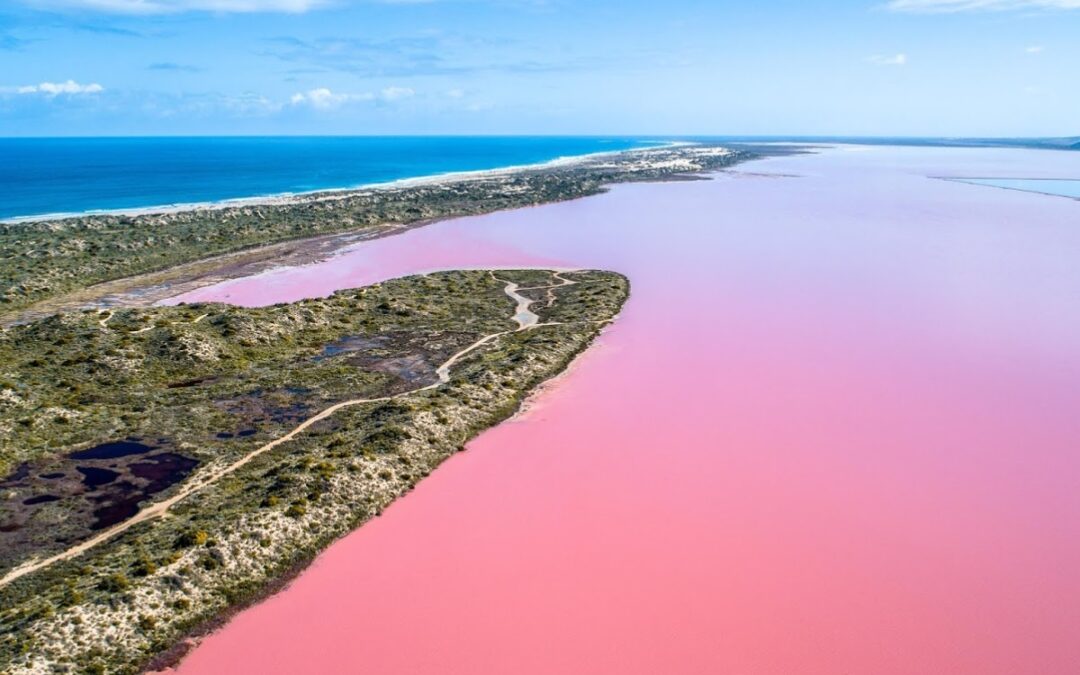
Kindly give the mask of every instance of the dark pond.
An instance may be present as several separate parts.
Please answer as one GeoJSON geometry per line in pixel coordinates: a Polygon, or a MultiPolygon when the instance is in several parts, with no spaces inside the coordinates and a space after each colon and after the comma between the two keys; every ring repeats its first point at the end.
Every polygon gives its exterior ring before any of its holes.
{"type": "Polygon", "coordinates": [[[29,498],[21,502],[25,505],[31,505],[58,501],[61,497],[54,495],[40,495],[35,497],[29,498]]]}
{"type": "Polygon", "coordinates": [[[148,481],[141,487],[127,480],[119,482],[109,487],[109,492],[95,499],[101,506],[92,512],[96,520],[90,529],[101,529],[123,521],[137,513],[140,502],[178,482],[188,475],[197,466],[198,461],[176,453],[164,452],[150,455],[127,466],[132,476],[148,481]]]}
{"type": "Polygon", "coordinates": [[[315,357],[316,361],[344,353],[370,349],[383,346],[384,340],[377,338],[369,338],[357,336],[347,336],[325,346],[320,355],[315,357]]]}
{"type": "Polygon", "coordinates": [[[79,466],[75,468],[83,475],[83,482],[88,488],[93,489],[112,482],[121,475],[119,472],[104,468],[79,466]]]}
{"type": "Polygon", "coordinates": [[[193,387],[202,384],[216,381],[219,378],[212,376],[208,376],[167,384],[166,386],[171,389],[193,387]]]}
{"type": "Polygon", "coordinates": [[[28,477],[30,472],[30,467],[29,463],[22,463],[17,467],[13,473],[4,479],[4,483],[23,480],[28,477]]]}
{"type": "Polygon", "coordinates": [[[137,514],[141,504],[185,479],[198,466],[198,461],[173,451],[174,443],[164,438],[148,439],[129,437],[122,440],[105,443],[70,454],[22,464],[0,484],[0,491],[14,493],[0,504],[0,561],[13,561],[52,535],[57,543],[72,544],[84,539],[93,532],[119,523],[137,514]],[[39,510],[49,508],[51,503],[59,505],[69,516],[59,529],[51,517],[36,517],[39,510]]]}
{"type": "Polygon", "coordinates": [[[70,454],[69,458],[77,460],[111,459],[149,452],[153,447],[142,443],[129,440],[104,443],[81,451],[70,454]]]}
{"type": "Polygon", "coordinates": [[[175,453],[166,452],[149,456],[143,461],[130,464],[129,469],[134,476],[151,481],[145,489],[148,494],[157,492],[167,487],[186,475],[198,464],[197,460],[175,453]]]}

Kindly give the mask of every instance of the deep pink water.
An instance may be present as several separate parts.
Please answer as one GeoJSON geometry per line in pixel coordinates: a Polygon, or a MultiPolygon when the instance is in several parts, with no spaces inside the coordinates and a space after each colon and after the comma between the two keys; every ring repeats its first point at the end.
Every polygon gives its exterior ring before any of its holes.
{"type": "Polygon", "coordinates": [[[794,177],[725,176],[711,182],[624,186],[597,198],[439,224],[368,244],[324,263],[223,285],[194,295],[250,304],[281,301],[431,268],[483,265],[559,265],[609,268],[629,274],[634,294],[618,324],[528,413],[483,435],[374,521],[330,548],[289,589],[249,611],[203,642],[181,666],[180,673],[683,674],[1071,674],[1080,668],[1080,201],[929,179],[926,175],[1080,176],[1080,155],[1041,151],[872,148],[762,161],[741,170],[800,174],[794,177]]]}

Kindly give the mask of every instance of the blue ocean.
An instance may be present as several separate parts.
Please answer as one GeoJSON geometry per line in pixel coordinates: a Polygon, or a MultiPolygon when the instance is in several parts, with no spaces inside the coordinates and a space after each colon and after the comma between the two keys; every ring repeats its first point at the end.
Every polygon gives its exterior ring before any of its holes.
{"type": "Polygon", "coordinates": [[[186,204],[356,186],[408,178],[537,163],[565,157],[628,149],[648,144],[641,139],[609,137],[146,137],[124,138],[0,138],[0,219],[43,215],[186,204]]]}

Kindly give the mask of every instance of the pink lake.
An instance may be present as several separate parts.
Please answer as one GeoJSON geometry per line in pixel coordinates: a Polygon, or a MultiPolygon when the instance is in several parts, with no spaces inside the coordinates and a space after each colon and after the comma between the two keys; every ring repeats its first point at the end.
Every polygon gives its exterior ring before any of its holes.
{"type": "Polygon", "coordinates": [[[375,520],[332,546],[286,590],[242,614],[200,644],[180,666],[179,673],[574,674],[1080,674],[1080,201],[940,180],[928,176],[1080,177],[1080,154],[1048,151],[875,148],[831,148],[817,155],[767,159],[703,182],[619,186],[608,194],[578,201],[446,222],[360,245],[325,262],[222,284],[185,297],[257,304],[289,300],[419,271],[448,267],[544,265],[609,268],[629,275],[634,291],[621,318],[527,413],[484,434],[375,520]]]}

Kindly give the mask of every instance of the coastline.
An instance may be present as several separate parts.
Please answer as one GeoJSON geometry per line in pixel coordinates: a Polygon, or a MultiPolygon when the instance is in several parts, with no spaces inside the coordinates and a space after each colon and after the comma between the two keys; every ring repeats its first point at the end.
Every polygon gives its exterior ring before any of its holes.
{"type": "MultiPolygon", "coordinates": [[[[67,211],[19,216],[0,217],[0,225],[30,223],[102,216],[116,216],[131,217],[181,213],[191,211],[213,211],[232,208],[297,204],[306,201],[347,197],[349,193],[366,190],[387,189],[435,184],[445,181],[481,179],[525,171],[569,167],[601,157],[646,151],[705,145],[720,145],[742,149],[781,150],[788,147],[795,152],[812,151],[817,148],[856,147],[891,147],[886,143],[867,143],[867,139],[824,139],[732,140],[644,141],[637,147],[564,156],[532,163],[516,164],[486,169],[441,172],[389,180],[340,186],[330,186],[300,191],[287,191],[210,200],[80,211],[67,211]]],[[[1014,145],[922,145],[902,143],[897,147],[936,147],[964,149],[1010,148],[1014,145]]],[[[1074,152],[1074,148],[1045,145],[1021,146],[1026,149],[1074,152]]]]}
{"type": "MultiPolygon", "coordinates": [[[[556,350],[557,358],[538,371],[526,376],[527,381],[510,400],[492,404],[491,418],[480,423],[472,423],[462,430],[464,440],[450,439],[453,448],[433,458],[420,475],[415,477],[417,481],[432,470],[446,457],[481,431],[495,425],[520,411],[523,403],[538,385],[557,375],[585,349],[601,331],[602,327],[597,327],[595,331],[573,328],[573,338],[568,332],[566,340],[560,339],[556,350]]],[[[262,259],[254,264],[265,264],[268,270],[280,267],[282,261],[280,253],[291,254],[302,248],[301,255],[311,255],[314,260],[320,260],[365,238],[381,237],[448,219],[444,217],[417,221],[410,223],[379,223],[379,227],[338,233],[314,238],[306,237],[297,241],[287,241],[256,248],[262,259]],[[329,249],[321,251],[310,249],[312,243],[329,245],[329,249]]],[[[272,594],[275,589],[288,584],[289,579],[313,560],[319,551],[373,515],[365,509],[359,519],[342,523],[342,527],[329,527],[306,545],[299,541],[293,546],[292,553],[276,559],[266,568],[268,588],[266,595],[272,594]]],[[[243,602],[244,598],[256,599],[264,596],[258,592],[259,583],[228,591],[229,602],[222,606],[215,600],[204,607],[197,603],[191,608],[199,612],[197,617],[191,616],[191,625],[212,627],[220,624],[221,619],[229,617],[228,606],[235,601],[243,602]]],[[[538,170],[532,174],[544,181],[544,171],[551,171],[556,180],[560,180],[588,188],[587,195],[602,192],[601,188],[609,183],[621,182],[620,177],[631,181],[640,176],[633,173],[626,177],[609,167],[616,167],[617,163],[613,161],[598,167],[599,172],[610,172],[616,179],[600,182],[588,175],[581,181],[559,171],[563,167],[572,167],[588,164],[588,160],[576,158],[569,162],[561,162],[556,166],[538,170]]],[[[655,166],[644,160],[638,163],[645,165],[646,179],[671,180],[684,180],[691,178],[697,166],[682,160],[673,160],[667,156],[655,155],[655,166]]],[[[472,181],[491,181],[482,189],[500,189],[505,183],[497,181],[499,177],[509,177],[509,181],[519,174],[518,170],[504,169],[493,172],[479,172],[454,179],[443,178],[436,180],[419,179],[408,185],[391,187],[386,190],[407,190],[418,185],[465,183],[472,181]]],[[[215,283],[214,270],[220,271],[220,265],[223,261],[226,266],[244,251],[227,253],[212,259],[201,259],[189,263],[196,266],[209,264],[209,270],[204,270],[194,275],[193,283],[204,285],[215,283]]],[[[203,558],[185,554],[182,560],[160,565],[162,571],[168,569],[172,572],[202,564],[203,558]]],[[[723,150],[711,152],[704,150],[702,156],[715,161],[727,162],[739,155],[723,150]]],[[[153,292],[153,288],[133,289],[134,304],[147,304],[147,291],[153,292]]],[[[512,211],[542,203],[549,203],[563,200],[558,198],[550,198],[545,201],[505,208],[493,208],[492,211],[512,211]]],[[[547,265],[538,265],[534,267],[525,266],[517,269],[550,269],[558,271],[570,270],[575,268],[547,265]]],[[[176,286],[165,282],[159,290],[167,296],[175,294],[176,286]]],[[[623,156],[625,151],[614,153],[602,153],[599,160],[593,155],[592,162],[603,162],[604,157],[610,158],[623,156]]],[[[176,267],[170,267],[158,273],[167,276],[176,273],[176,267]]],[[[58,562],[58,566],[63,568],[59,573],[71,566],[65,562],[58,562]]],[[[82,621],[91,621],[92,616],[79,614],[82,621]]],[[[249,269],[240,272],[239,276],[252,276],[249,269]]],[[[53,573],[41,572],[45,579],[51,579],[53,573]]],[[[409,491],[415,483],[410,482],[403,490],[409,491]]],[[[120,545],[127,546],[128,538],[123,538],[120,545]]],[[[376,504],[389,504],[380,497],[376,504]]],[[[95,584],[94,589],[102,590],[105,586],[95,584]]],[[[141,614],[135,623],[143,622],[144,618],[141,614]]],[[[381,514],[381,505],[373,514],[381,514]]],[[[488,269],[485,265],[473,269],[488,269]]],[[[178,644],[183,644],[186,638],[181,638],[178,644]]],[[[81,292],[92,291],[92,289],[81,289],[81,292]]],[[[232,542],[242,546],[244,542],[232,542]]],[[[576,194],[571,199],[584,195],[576,194]]],[[[28,583],[39,583],[31,579],[28,583]]],[[[661,149],[652,151],[663,153],[661,149]]],[[[162,606],[172,606],[163,602],[162,606]]],[[[466,411],[463,415],[472,415],[466,411]]],[[[22,579],[17,586],[22,586],[22,579]]]]}
{"type": "Polygon", "coordinates": [[[452,171],[339,187],[323,187],[305,191],[273,193],[215,200],[153,205],[137,207],[52,213],[0,218],[0,225],[33,223],[103,216],[116,216],[131,217],[182,213],[192,211],[214,211],[226,209],[265,206],[281,206],[313,201],[345,198],[358,191],[403,188],[437,184],[447,181],[477,180],[508,175],[523,171],[565,168],[603,157],[643,151],[690,146],[699,143],[680,141],[658,141],[637,147],[560,157],[535,163],[517,164],[487,169],[452,171]]]}
{"type": "Polygon", "coordinates": [[[61,311],[107,306],[144,306],[218,281],[250,275],[273,266],[279,257],[288,255],[287,265],[319,260],[352,243],[399,233],[442,220],[570,200],[603,192],[614,184],[645,181],[692,180],[755,157],[754,153],[705,144],[685,144],[591,154],[534,165],[407,179],[364,189],[324,191],[308,196],[259,199],[241,206],[229,201],[210,206],[131,216],[99,215],[0,224],[0,252],[8,261],[8,287],[0,290],[0,324],[11,325],[61,311]],[[21,249],[40,252],[33,263],[14,254],[21,249]]]}
{"type": "Polygon", "coordinates": [[[1046,198],[1032,221],[1032,198],[999,189],[972,205],[973,187],[926,179],[942,169],[930,155],[914,174],[870,153],[836,153],[771,161],[714,181],[627,185],[595,198],[441,222],[363,246],[374,250],[296,272],[314,282],[380,258],[404,274],[424,249],[456,247],[462,266],[498,260],[505,250],[542,253],[567,265],[610,268],[633,278],[635,294],[603,341],[610,357],[575,360],[543,402],[549,412],[493,427],[387,512],[332,545],[306,573],[284,580],[288,589],[200,642],[179,669],[181,675],[251,670],[346,669],[357,662],[374,672],[439,673],[447,662],[474,674],[521,670],[520,653],[536,654],[526,673],[567,672],[588,656],[605,672],[726,671],[740,664],[709,647],[708,636],[744,629],[751,640],[747,655],[767,673],[833,672],[839,654],[881,673],[909,673],[913,662],[883,657],[865,635],[886,635],[890,654],[922,653],[934,671],[962,673],[972,651],[986,652],[983,672],[1004,673],[1018,656],[1047,670],[1073,657],[1069,640],[1050,650],[1023,630],[1037,618],[1067,636],[1067,606],[1046,599],[1076,596],[1075,585],[1052,565],[1077,551],[1072,529],[1048,532],[1035,523],[1058,522],[1070,491],[1058,478],[1076,438],[1061,368],[1077,368],[1071,307],[1076,270],[1065,255],[1076,236],[1073,204],[1046,198]],[[1044,492],[1001,492],[999,478],[1027,465],[1044,492]],[[960,243],[970,266],[973,296],[948,293],[960,243]],[[937,449],[943,434],[960,434],[981,451],[978,460],[937,449]],[[983,348],[973,354],[950,319],[963,309],[983,348]],[[677,636],[657,650],[652,641],[670,617],[686,618],[677,636]],[[851,402],[870,401],[882,417],[853,421],[851,402]],[[989,512],[1006,523],[988,540],[977,527],[989,512]],[[716,302],[705,311],[686,289],[708,289],[716,302]],[[803,634],[807,620],[836,640],[823,652],[820,633],[803,634]],[[1032,420],[1049,434],[1050,447],[1031,442],[1032,420]],[[942,605],[963,608],[944,628],[938,621],[942,605]],[[912,230],[911,211],[927,214],[926,230],[912,230]],[[984,640],[987,624],[1016,641],[984,640]],[[913,620],[900,632],[891,617],[906,611],[913,620]],[[792,635],[791,650],[778,655],[774,645],[792,635]],[[1042,563],[1018,552],[1052,551],[1042,563]],[[1030,526],[1012,519],[1032,508],[1030,526]],[[909,577],[903,564],[915,560],[920,571],[909,577]],[[656,424],[697,418],[709,424],[656,424]],[[867,579],[882,592],[867,598],[867,579]],[[941,246],[943,232],[959,247],[941,246]],[[442,663],[423,659],[437,649],[442,663]]]}

